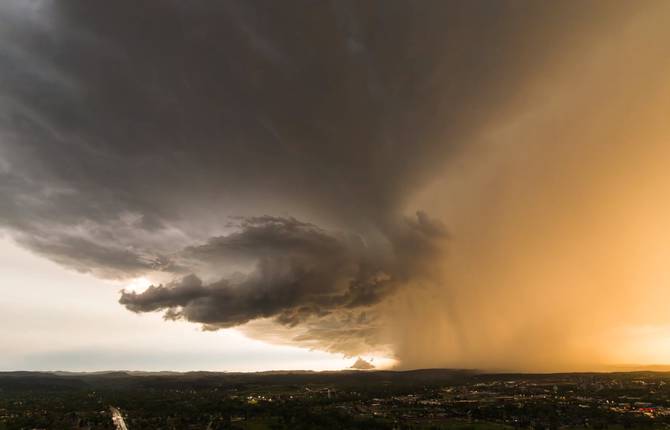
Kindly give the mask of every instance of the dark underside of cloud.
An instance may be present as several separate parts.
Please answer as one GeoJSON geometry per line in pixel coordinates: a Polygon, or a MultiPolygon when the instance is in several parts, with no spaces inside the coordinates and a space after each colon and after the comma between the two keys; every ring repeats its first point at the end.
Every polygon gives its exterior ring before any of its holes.
{"type": "MultiPolygon", "coordinates": [[[[313,225],[290,218],[263,216],[239,220],[233,233],[209,239],[205,244],[186,248],[170,257],[181,267],[191,267],[201,272],[217,267],[238,267],[245,272],[235,272],[207,283],[192,273],[164,285],[151,286],[143,292],[122,291],[120,303],[135,312],[165,311],[165,319],[182,319],[203,324],[206,329],[233,327],[259,318],[271,318],[279,324],[292,327],[308,323],[330,321],[341,336],[359,338],[368,348],[376,346],[373,341],[364,337],[374,331],[374,307],[401,286],[409,282],[419,269],[416,260],[434,254],[446,237],[445,228],[419,211],[415,220],[408,219],[400,226],[385,250],[371,248],[358,236],[347,236],[328,233],[313,225]],[[413,258],[403,257],[410,253],[413,258]]],[[[316,333],[313,328],[304,336],[313,337],[316,333]]]]}
{"type": "Polygon", "coordinates": [[[296,325],[309,316],[324,316],[339,310],[371,306],[377,303],[391,291],[395,281],[385,270],[385,263],[374,260],[374,255],[369,256],[360,241],[331,236],[314,226],[292,219],[264,217],[244,220],[240,230],[225,236],[210,239],[207,244],[189,248],[184,251],[186,258],[217,265],[229,265],[249,261],[254,266],[249,272],[206,283],[192,273],[168,285],[152,286],[142,293],[122,292],[120,302],[134,312],[166,311],[166,318],[182,318],[210,326],[229,327],[239,325],[258,318],[276,317],[283,324],[296,325]]]}
{"type": "Polygon", "coordinates": [[[122,291],[120,302],[133,312],[164,312],[166,319],[185,319],[215,330],[266,318],[287,329],[303,329],[291,339],[350,354],[394,341],[380,337],[379,307],[397,292],[434,280],[435,263],[444,258],[448,234],[443,224],[407,204],[501,109],[517,100],[522,83],[551,55],[551,46],[573,46],[576,33],[564,31],[565,21],[575,30],[600,25],[607,18],[577,2],[418,1],[320,2],[306,1],[114,1],[103,4],[77,0],[65,2],[9,1],[0,5],[0,227],[24,247],[72,269],[118,280],[150,275],[162,280],[143,292],[122,291]]]}

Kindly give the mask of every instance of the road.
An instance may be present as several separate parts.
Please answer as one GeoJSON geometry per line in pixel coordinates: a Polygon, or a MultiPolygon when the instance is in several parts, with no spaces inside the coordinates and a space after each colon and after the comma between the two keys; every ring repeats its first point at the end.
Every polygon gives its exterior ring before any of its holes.
{"type": "Polygon", "coordinates": [[[123,417],[120,411],[116,408],[112,406],[110,406],[110,410],[112,414],[112,419],[115,425],[116,429],[117,430],[128,430],[123,417]]]}

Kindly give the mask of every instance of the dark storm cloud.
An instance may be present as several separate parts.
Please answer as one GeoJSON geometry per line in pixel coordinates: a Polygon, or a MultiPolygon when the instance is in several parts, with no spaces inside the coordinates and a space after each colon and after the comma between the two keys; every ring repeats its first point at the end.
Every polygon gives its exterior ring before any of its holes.
{"type": "MultiPolygon", "coordinates": [[[[281,324],[293,326],[311,317],[325,317],[333,313],[373,306],[385,298],[412,269],[404,266],[408,263],[391,255],[385,256],[369,248],[358,238],[337,237],[309,224],[294,219],[265,216],[241,220],[236,231],[228,235],[210,239],[207,244],[188,248],[181,254],[192,260],[213,265],[232,265],[241,261],[253,263],[253,269],[245,274],[238,274],[206,284],[198,277],[192,274],[166,285],[152,286],[142,293],[122,292],[120,302],[133,312],[146,312],[166,310],[166,319],[182,318],[209,326],[228,327],[245,323],[256,318],[274,318],[281,324]]],[[[440,239],[444,232],[420,231],[424,243],[440,239]]],[[[399,242],[393,245],[401,247],[416,245],[417,240],[414,236],[412,243],[399,242]]],[[[415,231],[418,225],[407,222],[407,231],[415,231]]],[[[429,219],[423,219],[421,226],[430,223],[429,219]]],[[[359,322],[365,322],[364,317],[359,317],[359,322]]]]}
{"type": "Polygon", "coordinates": [[[25,247],[69,267],[108,278],[127,278],[158,271],[178,279],[140,293],[124,292],[120,301],[135,312],[166,310],[169,317],[180,317],[212,327],[225,327],[268,316],[287,326],[305,323],[305,339],[342,339],[341,346],[357,336],[370,340],[374,316],[362,317],[361,310],[375,306],[399,286],[429,273],[430,257],[440,253],[447,231],[423,212],[407,221],[407,200],[505,105],[517,99],[519,86],[546,54],[549,46],[574,43],[572,32],[563,31],[565,21],[574,29],[600,23],[581,3],[561,2],[557,8],[546,2],[433,1],[329,2],[297,1],[117,1],[101,3],[84,1],[6,1],[0,7],[0,225],[25,247]]]}

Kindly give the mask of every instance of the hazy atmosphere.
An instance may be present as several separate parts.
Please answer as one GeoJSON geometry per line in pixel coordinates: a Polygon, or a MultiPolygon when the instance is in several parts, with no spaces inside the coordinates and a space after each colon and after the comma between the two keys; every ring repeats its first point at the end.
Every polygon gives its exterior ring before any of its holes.
{"type": "Polygon", "coordinates": [[[438,367],[522,371],[606,370],[616,367],[670,364],[670,123],[670,1],[195,1],[85,1],[10,0],[0,3],[0,335],[2,370],[213,370],[340,369],[352,366],[407,369],[438,367]]]}

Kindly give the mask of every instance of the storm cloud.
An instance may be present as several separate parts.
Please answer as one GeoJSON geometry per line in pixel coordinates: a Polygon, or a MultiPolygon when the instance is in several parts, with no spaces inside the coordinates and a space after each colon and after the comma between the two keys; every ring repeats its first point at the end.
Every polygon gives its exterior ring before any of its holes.
{"type": "MultiPolygon", "coordinates": [[[[553,187],[562,157],[553,165],[543,157],[562,147],[561,142],[526,132],[553,115],[546,112],[563,103],[574,76],[597,76],[617,61],[614,54],[591,48],[614,28],[635,28],[658,4],[560,2],[408,1],[359,2],[265,1],[120,1],[106,2],[4,1],[0,13],[0,227],[19,244],[68,268],[115,280],[148,276],[155,283],[143,292],[121,291],[120,303],[133,312],[163,312],[166,319],[185,319],[212,330],[243,325],[249,335],[354,355],[382,349],[406,365],[467,365],[469,357],[486,357],[488,350],[470,339],[496,337],[495,330],[467,333],[489,295],[500,297],[505,270],[492,254],[498,251],[493,227],[517,208],[514,198],[505,199],[504,190],[527,180],[553,187]],[[494,172],[508,156],[517,168],[480,186],[481,172],[494,172]],[[422,358],[434,337],[455,339],[426,361],[422,358]],[[482,285],[470,286],[476,271],[496,273],[482,285]],[[425,315],[411,307],[414,299],[427,304],[425,315]],[[538,157],[534,144],[545,141],[549,150],[538,157]],[[472,254],[451,247],[466,242],[472,254]],[[556,76],[551,84],[537,76],[556,76]],[[534,113],[541,117],[526,128],[534,113]]],[[[649,39],[630,32],[617,35],[618,46],[628,53],[649,39]]],[[[584,135],[573,129],[567,147],[581,151],[584,135]]]]}
{"type": "Polygon", "coordinates": [[[246,274],[238,274],[207,284],[193,274],[164,286],[150,286],[144,293],[123,292],[120,302],[134,312],[146,312],[167,309],[166,318],[181,318],[205,324],[209,327],[231,327],[259,318],[274,317],[283,324],[296,325],[309,316],[324,316],[334,311],[374,305],[387,295],[393,287],[395,278],[382,270],[387,266],[393,269],[394,265],[374,260],[378,255],[366,255],[366,249],[358,237],[349,241],[329,235],[314,226],[291,219],[272,217],[244,219],[240,230],[225,236],[210,239],[207,244],[188,248],[184,253],[189,259],[210,264],[227,266],[242,262],[250,262],[254,268],[246,274]]]}

